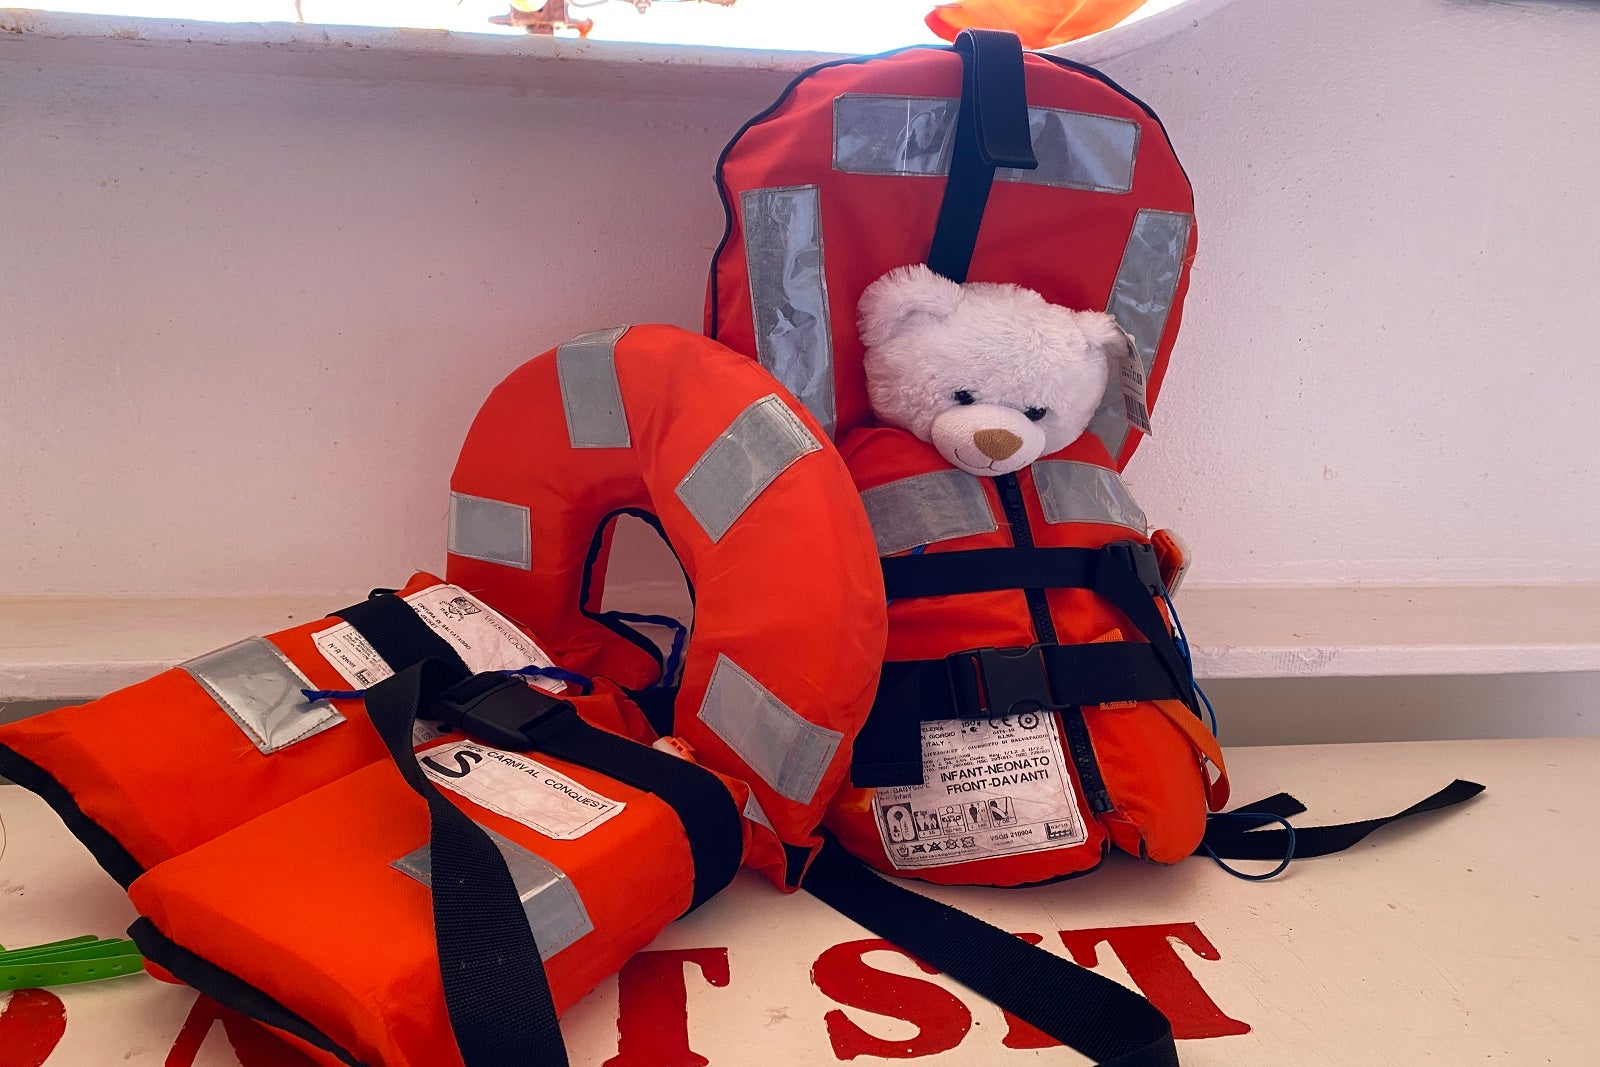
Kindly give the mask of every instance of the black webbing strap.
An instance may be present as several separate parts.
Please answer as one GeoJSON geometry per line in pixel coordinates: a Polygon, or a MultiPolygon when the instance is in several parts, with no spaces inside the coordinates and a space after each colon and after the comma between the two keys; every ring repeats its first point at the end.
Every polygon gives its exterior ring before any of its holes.
{"type": "Polygon", "coordinates": [[[496,1067],[516,1063],[564,1066],[568,1061],[541,957],[506,862],[485,831],[441,794],[419,767],[412,748],[412,724],[420,708],[460,680],[462,673],[444,662],[428,660],[411,665],[367,690],[365,698],[370,719],[406,783],[427,802],[430,820],[430,852],[433,917],[441,976],[451,1027],[465,1067],[496,1067]]]}
{"type": "Polygon", "coordinates": [[[1115,606],[1151,645],[1180,693],[1188,689],[1188,670],[1154,599],[1165,592],[1153,550],[1148,543],[1126,541],[1109,544],[1100,549],[1013,547],[930,553],[881,559],[887,598],[892,599],[1026,588],[1082,588],[1091,590],[1115,606]]]}
{"type": "Polygon", "coordinates": [[[375,590],[368,599],[331,614],[350,623],[395,672],[431,658],[439,660],[457,669],[461,677],[470,672],[456,650],[433,630],[395,593],[388,590],[375,590]]]}
{"type": "MultiPolygon", "coordinates": [[[[526,747],[600,772],[627,785],[654,794],[671,808],[682,825],[694,864],[694,891],[686,915],[727,886],[736,874],[741,860],[743,835],[742,816],[731,794],[715,774],[692,762],[599,729],[583,720],[566,702],[553,714],[540,715],[522,728],[526,747]]],[[[517,682],[521,690],[510,690],[517,700],[536,699],[542,695],[517,682]]],[[[468,733],[474,732],[470,718],[462,725],[468,733]]]]}
{"type": "Polygon", "coordinates": [[[1101,551],[1089,548],[1000,547],[996,548],[933,552],[911,555],[887,557],[880,560],[888,600],[1038,587],[1045,588],[1092,588],[1101,551]]]}
{"type": "Polygon", "coordinates": [[[521,680],[488,673],[471,676],[439,696],[424,713],[495,746],[514,751],[534,750],[594,770],[630,786],[654,794],[671,808],[683,828],[695,867],[695,886],[689,911],[725,887],[737,871],[742,851],[742,817],[730,794],[716,775],[692,762],[604,731],[582,720],[570,702],[527,686],[521,680]]]}
{"type": "Polygon", "coordinates": [[[1187,699],[1151,644],[1141,642],[1106,642],[1080,645],[1046,645],[1012,649],[977,649],[936,660],[885,662],[873,708],[853,748],[851,784],[864,788],[922,783],[921,721],[999,717],[1014,713],[1130,701],[1187,699]]]}
{"type": "Polygon", "coordinates": [[[1132,563],[1123,558],[1118,546],[1112,545],[1101,551],[1092,588],[1094,592],[1115,606],[1147,640],[1180,693],[1187,694],[1183,699],[1193,708],[1195,702],[1189,692],[1193,685],[1189,669],[1156,605],[1152,588],[1132,563]]]}
{"type": "Polygon", "coordinates": [[[961,31],[953,45],[963,61],[963,82],[949,173],[927,261],[928,267],[956,282],[964,282],[997,167],[1031,170],[1038,165],[1032,149],[1021,42],[1015,34],[997,30],[969,29],[961,31]]]}
{"type": "MultiPolygon", "coordinates": [[[[1347,850],[1375,830],[1406,818],[1459,804],[1483,792],[1484,785],[1459,779],[1425,799],[1393,815],[1350,823],[1315,827],[1294,827],[1294,859],[1321,856],[1347,850]]],[[[1218,859],[1281,860],[1289,851],[1288,831],[1282,829],[1253,829],[1271,820],[1245,821],[1232,817],[1208,823],[1204,844],[1218,859]]],[[[1306,810],[1299,802],[1285,793],[1253,804],[1238,806],[1238,814],[1259,812],[1286,818],[1306,810]]]]}
{"type": "Polygon", "coordinates": [[[1178,1067],[1176,1050],[1169,1021],[1143,997],[1114,981],[1043,950],[983,921],[884,879],[850,855],[833,839],[827,835],[801,886],[835,910],[1104,1067],[1178,1067]]]}

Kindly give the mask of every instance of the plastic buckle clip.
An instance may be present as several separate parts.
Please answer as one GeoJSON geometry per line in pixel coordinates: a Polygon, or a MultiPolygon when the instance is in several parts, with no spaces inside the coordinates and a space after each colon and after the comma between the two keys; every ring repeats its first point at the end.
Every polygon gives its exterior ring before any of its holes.
{"type": "Polygon", "coordinates": [[[1129,540],[1106,544],[1101,551],[1127,566],[1154,597],[1164,597],[1167,592],[1160,570],[1159,562],[1153,544],[1129,540]]]}
{"type": "Polygon", "coordinates": [[[525,750],[535,745],[534,736],[541,723],[558,713],[575,711],[570,702],[533,688],[520,679],[491,672],[472,675],[435,698],[429,710],[434,717],[493,746],[514,750],[525,750]]]}
{"type": "MultiPolygon", "coordinates": [[[[1041,651],[1044,646],[1037,644],[1002,648],[985,647],[947,656],[953,667],[960,661],[976,665],[981,717],[999,718],[1029,711],[1047,711],[1060,709],[1051,696],[1048,676],[1041,651]]],[[[957,686],[957,708],[961,709],[962,703],[957,686]]]]}

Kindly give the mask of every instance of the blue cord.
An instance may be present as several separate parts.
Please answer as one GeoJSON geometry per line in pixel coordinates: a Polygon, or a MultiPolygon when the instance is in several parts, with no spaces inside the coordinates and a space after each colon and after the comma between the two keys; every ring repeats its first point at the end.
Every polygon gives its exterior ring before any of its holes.
{"type": "Polygon", "coordinates": [[[682,622],[669,616],[626,612],[612,612],[608,615],[621,621],[659,626],[671,629],[674,634],[670,649],[664,661],[661,677],[649,689],[662,689],[672,687],[678,675],[689,630],[682,622]]]}
{"type": "Polygon", "coordinates": [[[363,697],[366,690],[323,690],[301,689],[300,691],[308,703],[332,699],[359,699],[363,697]]]}
{"type": "Polygon", "coordinates": [[[1210,722],[1210,729],[1214,737],[1220,736],[1217,718],[1214,708],[1195,678],[1190,645],[1173,602],[1169,594],[1162,592],[1162,599],[1166,605],[1173,625],[1175,644],[1185,664],[1188,676],[1187,681],[1201,701],[1207,712],[1210,722]]]}
{"type": "Polygon", "coordinates": [[[1296,846],[1295,829],[1286,818],[1262,812],[1236,811],[1215,813],[1208,816],[1208,821],[1232,818],[1247,818],[1261,822],[1275,822],[1281,824],[1287,832],[1287,846],[1286,853],[1278,865],[1268,872],[1257,874],[1248,874],[1230,866],[1218,856],[1209,845],[1202,844],[1202,848],[1211,859],[1227,873],[1243,880],[1254,881],[1264,881],[1275,877],[1283,872],[1293,860],[1296,846]]]}
{"type": "Polygon", "coordinates": [[[524,678],[548,678],[577,686],[583,696],[593,692],[594,683],[591,679],[578,673],[555,667],[540,667],[535,664],[520,669],[501,672],[509,676],[524,678]]]}

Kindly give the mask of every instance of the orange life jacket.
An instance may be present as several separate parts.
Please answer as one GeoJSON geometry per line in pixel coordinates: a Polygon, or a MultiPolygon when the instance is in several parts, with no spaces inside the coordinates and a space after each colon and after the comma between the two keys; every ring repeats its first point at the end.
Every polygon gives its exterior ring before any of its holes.
{"type": "Polygon", "coordinates": [[[540,1057],[563,1061],[556,1017],[676,918],[715,894],[744,862],[790,889],[820,844],[815,829],[849,767],[850,743],[868,712],[884,642],[883,589],[865,516],[855,505],[848,471],[814,422],[761,369],[704,337],[670,327],[644,326],[585,335],[527,363],[495,390],[475,421],[451,480],[449,585],[427,574],[320,621],[227,647],[100,700],[0,727],[0,771],[40,793],[124,885],[142,916],[131,932],[158,975],[178,978],[280,1030],[318,1062],[477,1066],[540,1057]],[[613,519],[627,512],[653,522],[677,552],[701,609],[679,683],[622,614],[596,608],[613,519]],[[525,668],[568,690],[557,695],[525,684],[525,668]],[[816,625],[849,618],[844,631],[816,625]]]}
{"type": "MultiPolygon", "coordinates": [[[[1139,509],[1096,441],[1089,437],[1020,471],[1014,480],[979,478],[952,467],[932,447],[895,428],[854,430],[841,444],[875,529],[888,583],[890,639],[875,710],[857,744],[852,782],[833,804],[827,823],[847,849],[886,872],[948,884],[1033,885],[1097,867],[1110,845],[1164,864],[1187,858],[1201,843],[1207,814],[1227,801],[1227,780],[1217,743],[1197,716],[1187,664],[1170,636],[1160,594],[1163,570],[1139,509]]],[[[1168,575],[1178,560],[1168,551],[1168,575]]]]}

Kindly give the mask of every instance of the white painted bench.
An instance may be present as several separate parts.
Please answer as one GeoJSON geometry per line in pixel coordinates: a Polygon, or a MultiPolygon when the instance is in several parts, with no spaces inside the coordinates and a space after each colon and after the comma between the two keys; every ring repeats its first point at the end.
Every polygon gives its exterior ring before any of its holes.
{"type": "MultiPolygon", "coordinates": [[[[1343,821],[1396,811],[1457,776],[1487,783],[1487,794],[1461,808],[1382,830],[1345,855],[1305,861],[1274,882],[1245,884],[1200,858],[1166,869],[1119,861],[1088,878],[1030,891],[944,890],[938,896],[1144,990],[1173,1018],[1187,1067],[1501,1062],[1589,1065],[1600,1051],[1600,893],[1592,783],[1600,776],[1600,738],[1237,749],[1229,754],[1240,800],[1288,789],[1309,804],[1305,823],[1343,821]]],[[[745,875],[575,1008],[563,1023],[575,1065],[618,1067],[738,1067],[759,1062],[814,1064],[894,1058],[936,1064],[1083,1063],[1063,1048],[1039,1048],[995,1008],[868,941],[866,934],[805,895],[783,896],[745,875]]],[[[137,976],[0,1000],[0,1066],[9,1067],[130,1065],[279,1067],[294,1062],[250,1027],[216,1025],[216,1011],[190,991],[137,976]]],[[[42,804],[18,787],[4,786],[0,805],[10,841],[0,859],[0,944],[18,945],[82,934],[118,935],[134,917],[126,901],[42,804]]]]}

